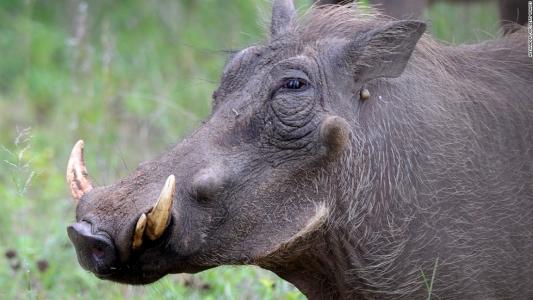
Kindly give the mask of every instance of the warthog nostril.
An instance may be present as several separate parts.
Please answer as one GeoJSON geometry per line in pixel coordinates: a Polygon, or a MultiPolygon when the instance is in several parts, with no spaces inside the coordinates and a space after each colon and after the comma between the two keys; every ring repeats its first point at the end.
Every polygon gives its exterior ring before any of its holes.
{"type": "Polygon", "coordinates": [[[196,194],[199,199],[211,199],[215,197],[219,193],[223,191],[224,187],[224,176],[217,170],[213,168],[207,168],[199,171],[195,176],[193,180],[192,185],[193,190],[196,194]]]}
{"type": "Polygon", "coordinates": [[[92,253],[93,257],[97,260],[103,260],[105,256],[105,251],[101,247],[97,246],[92,249],[92,253]]]}

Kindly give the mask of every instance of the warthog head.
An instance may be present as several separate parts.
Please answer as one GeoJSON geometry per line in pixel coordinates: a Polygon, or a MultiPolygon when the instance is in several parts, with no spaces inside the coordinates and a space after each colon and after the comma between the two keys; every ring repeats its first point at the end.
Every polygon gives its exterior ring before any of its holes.
{"type": "Polygon", "coordinates": [[[357,130],[352,121],[366,101],[374,101],[365,89],[365,83],[375,78],[396,77],[402,73],[417,42],[425,29],[424,23],[413,21],[391,21],[384,19],[366,22],[359,29],[334,23],[335,16],[356,14],[354,10],[347,8],[314,9],[299,23],[291,0],[275,0],[273,8],[270,39],[268,43],[244,49],[230,58],[223,72],[220,85],[214,93],[212,113],[201,127],[160,157],[141,164],[133,174],[110,186],[92,187],[83,160],[83,141],[75,145],[68,166],[67,177],[76,205],[76,223],[68,227],[68,234],[75,247],[81,265],[101,278],[132,284],[150,283],[169,273],[196,272],[224,264],[255,264],[275,271],[283,276],[295,268],[302,256],[311,255],[313,247],[332,215],[344,213],[335,205],[339,195],[347,192],[339,189],[343,180],[337,173],[357,151],[354,135],[357,130]]]}

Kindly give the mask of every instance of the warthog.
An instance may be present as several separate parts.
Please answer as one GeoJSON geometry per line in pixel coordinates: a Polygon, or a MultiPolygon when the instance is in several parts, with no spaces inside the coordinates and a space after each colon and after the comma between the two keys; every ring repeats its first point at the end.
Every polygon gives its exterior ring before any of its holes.
{"type": "Polygon", "coordinates": [[[533,299],[533,59],[527,57],[525,29],[498,40],[457,47],[442,45],[423,34],[427,25],[418,21],[393,21],[382,16],[360,13],[348,6],[311,10],[298,21],[291,0],[274,0],[270,41],[240,51],[229,59],[213,97],[212,113],[200,128],[160,157],[140,165],[133,174],[108,187],[92,187],[83,159],[83,142],[78,142],[72,152],[66,175],[76,204],[76,223],[68,227],[68,234],[75,247],[80,265],[103,279],[132,284],[149,284],[170,273],[197,272],[221,265],[253,264],[271,270],[295,285],[311,299],[423,299],[430,292],[442,299],[533,299]]]}

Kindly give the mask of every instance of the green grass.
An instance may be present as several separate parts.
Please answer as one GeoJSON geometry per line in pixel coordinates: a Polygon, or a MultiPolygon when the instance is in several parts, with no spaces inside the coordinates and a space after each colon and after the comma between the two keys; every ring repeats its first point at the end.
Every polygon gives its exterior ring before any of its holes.
{"type": "Polygon", "coordinates": [[[422,278],[426,288],[427,292],[428,295],[427,300],[431,300],[433,293],[433,287],[436,276],[438,263],[439,260],[437,256],[437,258],[435,261],[432,272],[431,278],[428,278],[424,272],[422,270],[421,272],[422,278]]]}
{"type": "MultiPolygon", "coordinates": [[[[261,40],[268,15],[269,2],[244,0],[122,1],[91,1],[85,6],[76,1],[29,0],[21,1],[0,0],[0,299],[299,299],[304,298],[296,289],[269,272],[251,267],[224,267],[204,272],[195,276],[171,275],[150,286],[134,287],[101,281],[80,268],[66,234],[66,226],[74,220],[74,205],[70,200],[64,178],[67,158],[71,147],[78,138],[85,138],[88,168],[98,184],[110,183],[127,174],[140,162],[151,158],[196,126],[209,113],[211,92],[216,87],[227,49],[237,49],[261,40]],[[16,251],[16,258],[9,259],[3,255],[10,250],[16,251]]],[[[486,5],[477,4],[470,7],[471,17],[463,17],[461,7],[441,4],[431,9],[425,16],[433,20],[432,30],[438,37],[457,42],[478,40],[487,36],[478,34],[485,30],[493,34],[497,29],[497,12],[494,4],[486,5]],[[466,21],[479,25],[480,30],[458,26],[466,21]]],[[[304,9],[309,5],[302,0],[297,4],[304,9]]]]}
{"type": "Polygon", "coordinates": [[[440,39],[453,43],[470,43],[488,39],[497,38],[499,31],[499,13],[494,1],[474,1],[467,3],[457,3],[451,4],[443,2],[437,2],[430,10],[426,11],[425,16],[431,23],[431,30],[434,35],[440,39]]]}

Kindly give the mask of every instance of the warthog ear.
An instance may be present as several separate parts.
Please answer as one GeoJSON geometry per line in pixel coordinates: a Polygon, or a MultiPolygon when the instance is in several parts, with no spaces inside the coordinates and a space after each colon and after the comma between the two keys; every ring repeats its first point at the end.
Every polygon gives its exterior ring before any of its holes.
{"type": "Polygon", "coordinates": [[[346,120],[340,117],[336,116],[326,116],[320,126],[320,143],[324,146],[325,150],[326,157],[330,159],[334,159],[345,149],[349,142],[349,133],[350,127],[346,120]]]}
{"type": "Polygon", "coordinates": [[[346,45],[341,52],[341,59],[351,67],[351,71],[359,81],[366,81],[381,77],[395,78],[401,75],[404,70],[411,55],[418,41],[426,29],[426,23],[419,21],[395,21],[384,26],[370,31],[357,37],[346,45]]]}
{"type": "Polygon", "coordinates": [[[271,34],[272,38],[285,34],[288,30],[295,19],[297,14],[292,0],[273,0],[273,6],[271,24],[271,34]]]}

